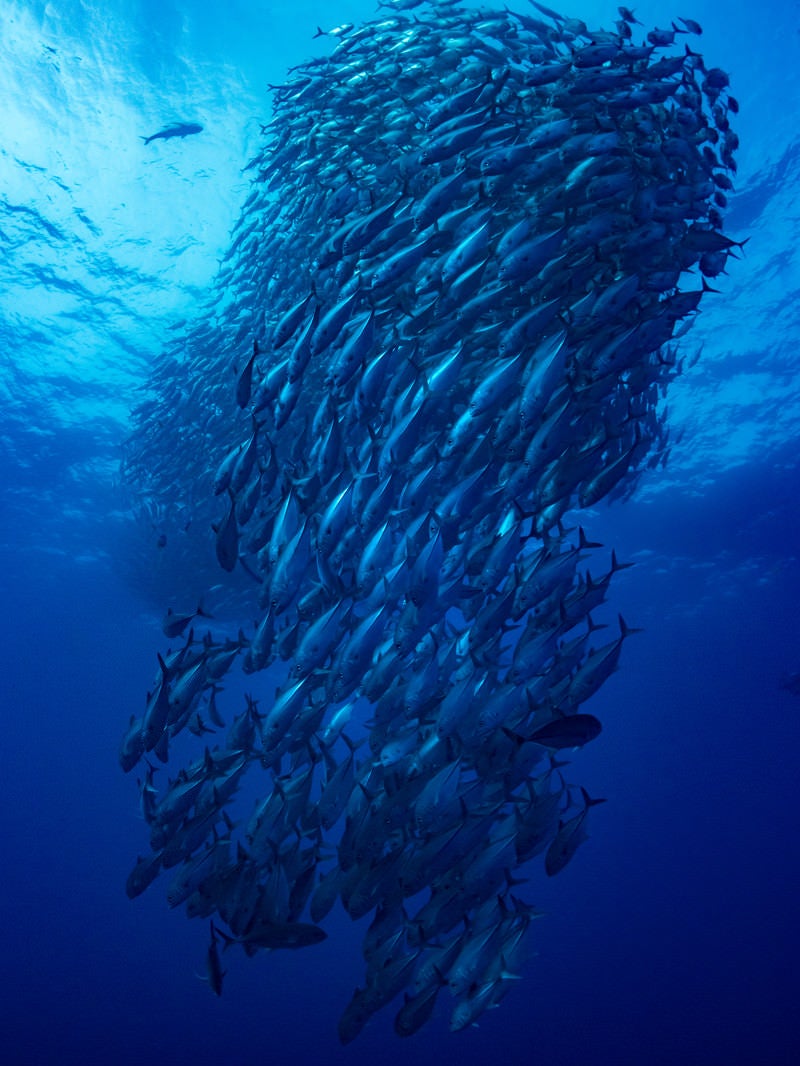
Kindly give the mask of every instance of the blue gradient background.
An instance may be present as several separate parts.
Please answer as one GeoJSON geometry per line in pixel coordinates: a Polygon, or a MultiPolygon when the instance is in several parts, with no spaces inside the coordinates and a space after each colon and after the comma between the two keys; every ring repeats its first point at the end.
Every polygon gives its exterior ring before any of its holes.
{"type": "MultiPolygon", "coordinates": [[[[118,739],[152,679],[166,576],[134,581],[149,548],[136,540],[117,482],[120,445],[149,367],[178,323],[197,314],[248,188],[247,165],[269,112],[268,83],[282,80],[288,67],[330,47],[310,37],[317,26],[372,17],[372,2],[93,2],[5,0],[0,18],[0,588],[3,610],[0,649],[0,919],[0,1061],[18,1066],[102,1062],[119,1064],[326,1063],[590,1066],[788,1064],[800,1061],[798,993],[798,698],[779,687],[782,673],[800,669],[798,530],[799,323],[800,5],[783,0],[674,7],[639,2],[635,12],[648,28],[684,14],[704,24],[699,46],[710,64],[725,67],[741,105],[739,174],[726,228],[749,243],[684,342],[686,353],[703,352],[669,397],[675,444],[667,470],[647,474],[633,499],[582,516],[588,532],[636,566],[615,577],[607,610],[645,631],[626,643],[621,668],[588,708],[604,722],[602,738],[574,758],[575,777],[609,802],[592,815],[591,838],[564,873],[549,881],[536,872],[523,894],[547,914],[533,927],[526,976],[474,1030],[450,1036],[445,1010],[419,1035],[401,1043],[391,1031],[392,1011],[381,1012],[350,1048],[338,1045],[335,1022],[360,977],[360,928],[336,908],[325,944],[307,952],[228,958],[225,995],[217,1001],[193,974],[203,971],[206,927],[169,911],[159,884],[133,903],[124,896],[125,877],[145,840],[134,782],[117,768],[118,739]],[[140,138],[177,119],[204,123],[202,136],[144,146],[140,138]]],[[[567,13],[610,27],[617,6],[575,2],[567,13]]]]}

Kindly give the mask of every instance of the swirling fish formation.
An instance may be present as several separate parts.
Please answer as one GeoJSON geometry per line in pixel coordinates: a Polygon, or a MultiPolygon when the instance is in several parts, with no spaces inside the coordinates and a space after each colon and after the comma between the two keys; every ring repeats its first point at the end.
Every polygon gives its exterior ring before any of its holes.
{"type": "MultiPolygon", "coordinates": [[[[720,231],[736,144],[727,76],[689,47],[667,55],[678,34],[700,32],[690,19],[636,40],[634,17],[623,7],[613,32],[594,32],[545,8],[531,13],[400,2],[360,28],[340,27],[331,56],[302,65],[274,94],[274,115],[223,273],[218,325],[190,334],[175,388],[209,413],[180,421],[166,396],[143,405],[129,449],[128,473],[154,495],[170,461],[190,473],[194,497],[217,498],[216,556],[225,572],[245,572],[258,590],[260,614],[253,631],[233,639],[194,638],[163,658],[142,718],[132,720],[120,753],[126,771],[149,752],[166,763],[169,745],[186,726],[209,745],[159,792],[150,762],[139,786],[153,854],[139,860],[127,883],[131,897],[174,866],[168,901],[210,921],[209,982],[221,992],[220,940],[246,951],[311,945],[326,936],[320,924],[338,899],[352,919],[373,915],[362,942],[367,974],[342,1014],[339,1036],[351,1041],[373,1014],[405,990],[394,1028],[406,1036],[426,1024],[444,987],[454,998],[450,1028],[462,1029],[499,1002],[517,977],[534,909],[515,894],[521,867],[542,852],[547,875],[561,871],[584,838],[593,798],[564,782],[562,753],[596,738],[601,723],[581,708],[616,668],[629,627],[598,647],[593,612],[603,603],[618,560],[598,580],[582,567],[595,545],[561,521],[568,513],[625,490],[638,468],[663,458],[668,438],[656,402],[680,367],[674,341],[736,245],[720,231]],[[250,676],[266,670],[270,680],[225,729],[220,682],[237,661],[250,676]],[[244,344],[252,347],[233,384],[218,369],[244,344]],[[236,822],[228,809],[246,793],[255,804],[236,822]],[[208,339],[217,328],[225,357],[210,358],[208,339]],[[692,288],[677,287],[696,266],[704,279],[692,288]]],[[[196,618],[169,613],[164,632],[178,638],[196,618]]]]}

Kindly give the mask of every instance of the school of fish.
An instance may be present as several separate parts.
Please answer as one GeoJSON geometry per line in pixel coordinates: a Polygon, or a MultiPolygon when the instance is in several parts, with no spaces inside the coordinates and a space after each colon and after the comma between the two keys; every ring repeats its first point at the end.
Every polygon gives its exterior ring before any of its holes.
{"type": "Polygon", "coordinates": [[[143,714],[132,719],[119,754],[125,772],[140,764],[140,801],[151,844],[127,879],[131,898],[166,872],[168,904],[208,923],[207,980],[220,995],[230,950],[298,949],[324,940],[323,921],[338,900],[353,920],[365,918],[363,981],[343,1009],[338,1036],[349,1043],[380,1008],[394,1002],[396,1033],[406,1037],[426,1025],[446,989],[451,1030],[464,1029],[497,1004],[518,979],[535,908],[518,893],[536,883],[532,858],[543,854],[546,875],[560,873],[585,839],[595,799],[565,780],[565,753],[595,739],[602,725],[584,706],[616,668],[629,628],[620,616],[616,632],[594,620],[620,562],[586,568],[596,545],[575,520],[575,512],[629,490],[638,469],[666,460],[669,438],[659,399],[682,365],[675,344],[738,245],[720,229],[738,141],[728,119],[738,108],[723,70],[706,66],[695,46],[701,28],[689,18],[646,33],[624,7],[610,31],[596,31],[534,3],[525,10],[387,0],[371,22],[329,30],[331,53],[295,68],[286,84],[272,88],[274,107],[249,194],[219,275],[214,308],[164,355],[127,446],[125,472],[152,515],[184,500],[224,573],[250,587],[259,617],[233,635],[197,634],[205,611],[166,614],[162,629],[179,647],[163,654],[143,714]],[[244,706],[227,707],[223,682],[235,668],[252,677],[244,706]],[[156,767],[178,753],[184,763],[167,782],[156,767]]]}

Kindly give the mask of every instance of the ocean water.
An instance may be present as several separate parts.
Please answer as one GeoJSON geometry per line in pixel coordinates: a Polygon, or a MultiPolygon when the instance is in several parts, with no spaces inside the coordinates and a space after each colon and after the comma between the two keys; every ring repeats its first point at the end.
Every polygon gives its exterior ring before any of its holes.
{"type": "MultiPolygon", "coordinates": [[[[207,571],[169,541],[159,549],[163,514],[136,515],[120,475],[123,446],[153,370],[205,310],[252,179],[248,169],[270,115],[270,91],[294,64],[331,52],[331,42],[314,30],[374,17],[373,3],[152,3],[6,2],[0,15],[2,138],[0,142],[0,421],[3,716],[0,1055],[9,1064],[290,1062],[309,1063],[540,1063],[558,1066],[795,1063],[800,1045],[796,1005],[800,857],[797,840],[798,698],[781,681],[800,669],[798,531],[798,248],[800,9],[789,2],[636,6],[646,28],[691,15],[705,28],[698,44],[710,64],[729,70],[737,99],[738,171],[724,231],[747,243],[681,343],[688,367],[668,392],[671,451],[666,466],[645,472],[631,496],[580,515],[588,535],[634,566],[616,574],[602,618],[612,626],[618,612],[641,631],[625,643],[621,666],[587,706],[604,723],[601,737],[571,757],[573,778],[608,802],[592,814],[589,840],[557,878],[534,866],[519,892],[545,914],[530,931],[531,956],[502,1004],[464,1033],[450,1034],[444,1003],[421,1033],[403,1042],[392,1032],[392,1009],[379,1012],[353,1045],[340,1047],[336,1023],[362,973],[362,929],[337,908],[325,924],[329,939],[306,951],[224,955],[225,993],[216,999],[203,981],[208,928],[167,907],[162,881],[133,901],[125,895],[126,876],[147,843],[133,774],[122,774],[116,753],[130,715],[140,714],[165,641],[159,625],[166,606],[189,610],[210,581],[222,585],[210,529],[192,527],[192,551],[208,552],[207,571]],[[143,143],[143,138],[174,122],[200,122],[202,134],[143,143]]],[[[594,27],[611,26],[617,6],[575,2],[567,12],[594,27]]],[[[235,626],[237,600],[210,593],[235,626]]]]}

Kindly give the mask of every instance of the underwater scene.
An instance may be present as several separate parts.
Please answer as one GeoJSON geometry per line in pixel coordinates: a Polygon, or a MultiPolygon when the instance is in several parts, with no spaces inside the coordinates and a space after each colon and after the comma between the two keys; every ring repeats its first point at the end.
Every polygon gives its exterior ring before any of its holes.
{"type": "Polygon", "coordinates": [[[800,739],[798,384],[800,9],[796,3],[605,6],[422,0],[210,4],[201,0],[7,0],[0,21],[3,136],[0,146],[0,272],[3,633],[3,1061],[13,1064],[432,1063],[606,1066],[796,1063],[798,1054],[796,753],[800,739]]]}

